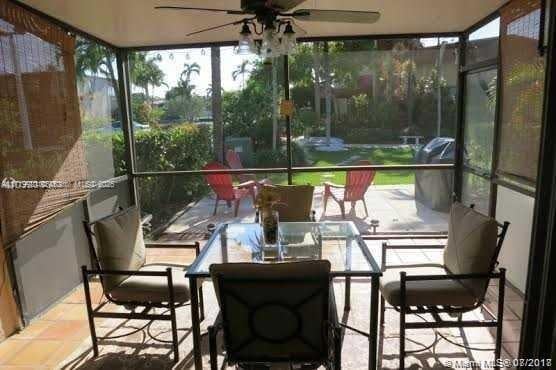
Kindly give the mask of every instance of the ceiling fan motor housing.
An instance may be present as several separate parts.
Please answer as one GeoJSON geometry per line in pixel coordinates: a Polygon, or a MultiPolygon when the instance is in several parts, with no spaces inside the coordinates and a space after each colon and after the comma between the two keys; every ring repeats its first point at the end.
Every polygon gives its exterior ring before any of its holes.
{"type": "Polygon", "coordinates": [[[268,10],[268,3],[270,3],[272,8],[275,8],[276,10],[285,11],[291,9],[305,1],[306,0],[245,0],[241,0],[241,9],[245,11],[253,12],[257,12],[263,10],[268,10]]]}

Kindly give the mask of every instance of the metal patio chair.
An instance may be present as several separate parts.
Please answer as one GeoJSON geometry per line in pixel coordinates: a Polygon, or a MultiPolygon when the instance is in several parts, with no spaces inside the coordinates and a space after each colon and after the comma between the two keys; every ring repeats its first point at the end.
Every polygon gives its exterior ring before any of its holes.
{"type": "MultiPolygon", "coordinates": [[[[284,222],[314,222],[316,219],[315,215],[316,213],[312,208],[313,197],[314,191],[314,187],[310,185],[264,185],[260,192],[271,191],[277,194],[280,200],[273,208],[274,210],[278,211],[279,217],[279,221],[284,222]]],[[[259,223],[259,213],[257,210],[255,222],[259,223]]]]}
{"type": "MultiPolygon", "coordinates": [[[[146,264],[146,248],[169,248],[194,249],[196,254],[199,255],[199,243],[144,243],[140,217],[138,208],[134,206],[93,222],[83,222],[88,240],[93,266],[92,270],[82,265],[82,272],[88,318],[94,355],[98,357],[98,339],[110,339],[110,337],[97,338],[94,318],[105,318],[170,321],[171,325],[173,354],[175,362],[179,361],[178,341],[175,309],[184,305],[190,300],[190,293],[187,281],[184,277],[186,266],[165,264],[146,264]],[[104,296],[107,300],[93,309],[90,291],[89,280],[90,276],[99,276],[104,296]],[[128,312],[110,312],[101,310],[109,302],[125,307],[128,312]],[[166,313],[150,313],[156,308],[164,308],[166,313]],[[141,307],[140,312],[135,311],[141,307]]],[[[202,288],[199,288],[200,304],[200,317],[204,319],[204,310],[202,288]]],[[[170,342],[152,338],[165,343],[170,342]]]]}
{"type": "Polygon", "coordinates": [[[220,314],[213,325],[208,328],[211,370],[218,370],[217,357],[217,332],[222,330],[226,355],[225,363],[250,369],[254,366],[265,366],[278,363],[287,363],[291,365],[302,365],[304,369],[315,369],[321,365],[336,370],[341,368],[341,354],[342,332],[338,323],[336,308],[331,286],[330,265],[329,261],[319,260],[314,261],[271,264],[237,263],[211,265],[210,270],[220,308],[220,314]]]}
{"type": "MultiPolygon", "coordinates": [[[[232,202],[235,204],[234,209],[234,217],[238,216],[239,207],[242,199],[251,195],[254,204],[256,195],[256,182],[252,181],[248,181],[235,186],[233,184],[233,180],[231,175],[226,173],[222,174],[216,174],[206,174],[204,175],[207,182],[216,195],[215,205],[213,215],[216,215],[219,201],[224,200],[230,206],[232,202]]],[[[227,168],[219,163],[213,162],[203,167],[203,170],[225,170],[227,168]]]]}
{"type": "MultiPolygon", "coordinates": [[[[346,178],[346,182],[345,186],[336,184],[329,182],[324,182],[323,209],[323,215],[326,211],[328,200],[330,198],[337,202],[340,207],[342,218],[345,219],[345,202],[351,202],[352,208],[354,210],[357,201],[362,201],[364,206],[366,216],[369,216],[365,198],[365,194],[372,183],[376,172],[373,170],[353,170],[347,171],[346,178]]],[[[370,165],[370,161],[360,161],[357,165],[370,165]]]]}
{"type": "Polygon", "coordinates": [[[406,329],[436,328],[491,327],[496,328],[495,350],[495,359],[500,359],[501,349],[505,279],[505,268],[497,268],[497,259],[510,222],[499,223],[494,219],[481,214],[473,209],[456,202],[451,207],[447,245],[395,245],[385,242],[382,246],[382,269],[383,275],[380,281],[381,301],[381,325],[384,325],[385,302],[389,303],[400,315],[400,369],[404,369],[405,354],[423,351],[433,346],[438,341],[438,337],[432,345],[411,352],[405,350],[406,329]],[[391,266],[386,265],[387,251],[397,249],[430,249],[433,248],[444,249],[443,264],[426,264],[391,266]],[[498,279],[498,302],[496,315],[483,305],[490,279],[498,279]],[[483,307],[493,320],[463,320],[462,314],[483,307]],[[405,322],[408,314],[430,314],[435,321],[405,322]],[[452,320],[440,318],[443,312],[458,319],[452,320]]]}

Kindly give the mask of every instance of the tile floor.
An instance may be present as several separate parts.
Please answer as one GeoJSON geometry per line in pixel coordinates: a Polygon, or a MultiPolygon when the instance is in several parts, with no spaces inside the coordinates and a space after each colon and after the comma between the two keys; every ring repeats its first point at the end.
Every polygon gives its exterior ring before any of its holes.
{"type": "MultiPolygon", "coordinates": [[[[415,201],[415,191],[413,185],[373,185],[366,193],[365,197],[370,216],[366,217],[362,201],[356,203],[355,209],[351,209],[351,204],[346,204],[346,219],[353,221],[361,233],[372,233],[371,220],[379,220],[378,232],[414,232],[419,231],[438,232],[447,230],[448,213],[435,211],[415,201]]],[[[234,217],[233,208],[227,208],[224,202],[220,202],[216,215],[212,216],[215,202],[214,195],[207,195],[184,213],[177,214],[175,219],[162,231],[171,236],[181,235],[187,238],[194,238],[198,235],[204,235],[207,230],[207,225],[225,222],[252,222],[255,218],[255,211],[249,198],[244,199],[240,205],[238,216],[234,217]]],[[[314,191],[313,206],[318,221],[337,221],[342,219],[339,204],[329,199],[326,212],[323,209],[323,186],[317,186],[314,191]]]]}
{"type": "MultiPolygon", "coordinates": [[[[102,341],[100,347],[101,355],[97,358],[92,358],[82,287],[78,288],[19,333],[0,343],[0,370],[17,369],[172,369],[171,348],[165,344],[160,344],[147,337],[144,331],[124,338],[102,341]]],[[[463,360],[489,360],[493,358],[492,352],[475,350],[493,348],[493,331],[488,329],[475,328],[466,330],[452,329],[442,329],[441,333],[456,343],[466,343],[476,349],[465,350],[442,339],[430,350],[407,356],[406,363],[407,368],[454,368],[448,361],[463,360]]],[[[503,358],[513,358],[517,356],[523,301],[519,294],[509,287],[506,296],[503,342],[503,358]]],[[[364,329],[368,327],[369,307],[369,282],[365,279],[352,280],[352,310],[343,318],[349,325],[364,329]]],[[[366,369],[367,343],[366,338],[346,330],[343,347],[343,368],[351,370],[366,369]]],[[[397,365],[398,333],[398,316],[388,309],[381,344],[383,369],[395,369],[397,365]]],[[[178,311],[178,327],[183,328],[179,333],[181,360],[175,369],[192,369],[191,346],[191,337],[187,328],[189,322],[189,306],[178,311]]],[[[438,262],[442,252],[430,250],[396,251],[388,254],[388,264],[403,264],[419,262],[438,262]]],[[[127,321],[106,319],[96,321],[99,335],[123,334],[142,323],[135,320],[127,321]]],[[[188,251],[184,253],[174,250],[149,250],[149,261],[189,263],[193,257],[188,251]]],[[[434,332],[428,329],[411,332],[408,336],[407,346],[409,351],[431,343],[435,340],[434,332]]],[[[217,307],[210,283],[205,283],[207,317],[202,326],[202,330],[213,321],[217,311],[217,307]]],[[[158,338],[169,339],[168,323],[154,323],[151,328],[151,334],[158,338]]],[[[496,303],[496,287],[493,283],[488,289],[486,306],[494,310],[496,303]]],[[[340,279],[335,284],[336,296],[339,309],[343,306],[343,283],[340,279]]],[[[103,299],[99,285],[92,283],[93,302],[99,302],[103,299]]],[[[371,252],[377,257],[380,253],[380,241],[368,242],[371,252]]],[[[203,340],[204,367],[208,369],[208,355],[206,338],[203,340]]],[[[486,313],[481,310],[476,310],[465,315],[469,317],[485,317],[486,313]]]]}

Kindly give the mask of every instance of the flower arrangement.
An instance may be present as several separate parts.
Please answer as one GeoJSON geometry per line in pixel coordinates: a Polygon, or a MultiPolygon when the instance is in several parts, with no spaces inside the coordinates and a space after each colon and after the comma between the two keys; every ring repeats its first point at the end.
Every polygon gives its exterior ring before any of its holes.
{"type": "Polygon", "coordinates": [[[281,203],[279,194],[273,189],[269,187],[264,187],[259,193],[256,198],[255,202],[255,206],[259,211],[263,212],[267,211],[271,211],[274,206],[281,203]]]}
{"type": "Polygon", "coordinates": [[[265,243],[272,244],[276,244],[278,233],[278,212],[272,209],[275,205],[281,204],[279,195],[275,190],[270,187],[264,187],[259,193],[255,201],[255,207],[259,210],[261,222],[263,229],[265,243]]]}

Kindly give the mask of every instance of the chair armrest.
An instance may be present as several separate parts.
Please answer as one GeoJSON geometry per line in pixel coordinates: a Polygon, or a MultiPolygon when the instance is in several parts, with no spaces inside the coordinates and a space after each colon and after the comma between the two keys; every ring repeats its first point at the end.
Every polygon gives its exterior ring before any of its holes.
{"type": "Polygon", "coordinates": [[[500,271],[494,271],[490,273],[476,273],[464,274],[430,275],[407,275],[404,271],[400,272],[401,280],[402,284],[405,281],[426,281],[449,280],[459,280],[474,279],[497,278],[502,278],[505,274],[505,269],[500,269],[500,271]]]}
{"type": "Polygon", "coordinates": [[[237,185],[236,187],[239,188],[249,188],[256,187],[257,185],[256,181],[250,180],[249,181],[243,182],[237,185]]]}
{"type": "Polygon", "coordinates": [[[83,271],[87,276],[93,275],[106,276],[123,275],[144,276],[163,277],[168,275],[168,271],[149,271],[127,270],[96,270],[98,269],[90,270],[84,268],[83,271]]]}
{"type": "MultiPolygon", "coordinates": [[[[411,244],[392,244],[388,241],[384,242],[383,243],[383,250],[390,249],[410,249],[408,250],[415,249],[443,249],[447,246],[444,244],[417,244],[419,245],[411,244]]],[[[438,239],[436,237],[432,239],[438,239]]]]}
{"type": "Polygon", "coordinates": [[[386,258],[387,250],[392,249],[403,249],[407,250],[416,249],[444,249],[446,245],[442,244],[432,244],[424,245],[404,244],[392,245],[388,240],[382,243],[381,267],[381,271],[384,272],[386,268],[386,258]]]}
{"type": "Polygon", "coordinates": [[[197,257],[200,252],[200,242],[189,243],[177,241],[172,241],[170,242],[145,242],[145,247],[155,249],[159,248],[160,249],[195,249],[196,255],[197,257]]]}
{"type": "Polygon", "coordinates": [[[335,184],[331,182],[325,182],[322,184],[326,187],[343,188],[345,187],[342,185],[335,184]]]}

